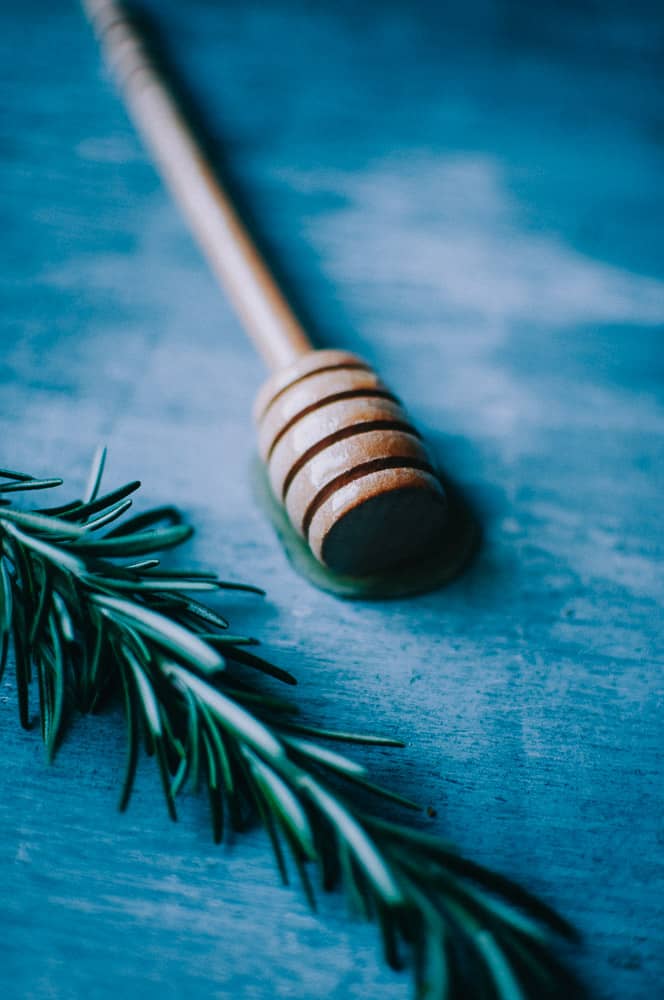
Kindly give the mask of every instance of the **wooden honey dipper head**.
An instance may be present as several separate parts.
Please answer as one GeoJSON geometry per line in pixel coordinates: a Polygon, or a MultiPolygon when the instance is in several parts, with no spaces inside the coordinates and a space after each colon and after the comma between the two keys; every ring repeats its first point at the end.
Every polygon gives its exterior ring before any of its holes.
{"type": "Polygon", "coordinates": [[[276,498],[284,504],[293,528],[306,540],[315,556],[335,572],[358,576],[391,568],[429,553],[440,537],[446,521],[446,499],[424,444],[398,401],[366,363],[347,351],[319,350],[305,353],[293,363],[272,375],[261,389],[255,404],[260,456],[266,464],[271,488],[276,498]]]}

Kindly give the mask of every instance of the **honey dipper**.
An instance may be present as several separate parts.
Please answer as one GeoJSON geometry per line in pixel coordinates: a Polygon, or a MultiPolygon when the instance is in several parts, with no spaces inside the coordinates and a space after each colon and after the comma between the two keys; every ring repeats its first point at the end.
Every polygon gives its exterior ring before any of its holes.
{"type": "Polygon", "coordinates": [[[400,403],[365,362],[343,350],[315,350],[252,241],[229,194],[214,173],[130,11],[114,0],[84,0],[84,5],[136,125],[215,273],[233,304],[247,332],[272,372],[260,391],[255,406],[260,455],[266,466],[273,495],[285,505],[292,526],[307,542],[316,558],[334,572],[358,577],[409,563],[429,553],[444,529],[447,513],[446,496],[427,449],[400,403]]]}

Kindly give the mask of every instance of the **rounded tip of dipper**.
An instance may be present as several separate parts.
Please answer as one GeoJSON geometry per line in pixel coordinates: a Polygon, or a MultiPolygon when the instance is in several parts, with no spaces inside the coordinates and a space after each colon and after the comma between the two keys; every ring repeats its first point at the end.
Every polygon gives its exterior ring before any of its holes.
{"type": "Polygon", "coordinates": [[[429,553],[442,534],[447,512],[445,495],[425,447],[398,401],[363,361],[346,352],[324,350],[304,355],[295,364],[271,377],[261,391],[256,404],[260,453],[267,465],[271,490],[284,505],[294,529],[306,539],[314,555],[333,571],[352,576],[367,575],[413,561],[429,553]]]}
{"type": "Polygon", "coordinates": [[[311,524],[308,541],[314,554],[334,572],[352,576],[364,576],[414,561],[429,554],[439,540],[447,519],[446,503],[439,482],[431,475],[420,470],[399,468],[372,473],[344,487],[319,509],[311,524]]]}

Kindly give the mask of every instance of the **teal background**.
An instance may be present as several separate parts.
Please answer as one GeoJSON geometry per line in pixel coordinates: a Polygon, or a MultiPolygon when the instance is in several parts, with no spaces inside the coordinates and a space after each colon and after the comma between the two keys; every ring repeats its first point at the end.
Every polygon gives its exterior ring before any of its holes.
{"type": "MultiPolygon", "coordinates": [[[[144,505],[177,501],[198,528],[188,559],[267,587],[267,600],[232,596],[225,604],[234,628],[259,634],[272,658],[297,673],[305,718],[398,735],[409,748],[371,753],[377,775],[437,811],[422,823],[538,892],[579,925],[585,942],[570,958],[594,997],[635,999],[662,996],[664,871],[662,678],[664,363],[663,17],[655,4],[397,3],[153,2],[170,53],[282,269],[314,321],[319,343],[352,348],[374,362],[430,436],[445,467],[464,487],[484,522],[484,547],[464,577],[442,592],[386,604],[349,605],[312,589],[293,573],[251,498],[247,469],[254,440],[249,408],[265,373],[220,294],[132,130],[76,3],[28,0],[0,9],[2,222],[1,463],[45,475],[62,474],[72,495],[82,489],[96,443],[109,444],[108,485],[141,477],[144,505]]],[[[373,929],[349,922],[342,899],[326,898],[313,916],[296,889],[280,889],[262,832],[217,850],[210,844],[205,804],[189,797],[178,828],[168,823],[152,765],[142,768],[129,814],[114,811],[125,745],[117,714],[79,721],[53,767],[47,767],[37,733],[19,731],[11,673],[0,690],[3,741],[0,775],[0,993],[6,998],[212,997],[406,998],[409,979],[383,970],[373,929]]]]}

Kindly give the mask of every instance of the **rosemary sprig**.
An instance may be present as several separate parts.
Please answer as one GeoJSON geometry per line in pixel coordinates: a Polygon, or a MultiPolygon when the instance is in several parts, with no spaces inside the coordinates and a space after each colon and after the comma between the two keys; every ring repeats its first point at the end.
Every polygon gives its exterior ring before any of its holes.
{"type": "Polygon", "coordinates": [[[550,948],[555,935],[574,938],[572,927],[547,906],[513,882],[463,857],[451,846],[412,827],[383,818],[356,803],[366,793],[413,808],[412,802],[369,781],[364,767],[326,745],[330,741],[400,746],[396,740],[302,725],[293,719],[294,705],[265,693],[252,679],[256,670],[288,684],[296,683],[291,674],[245,649],[256,640],[230,634],[226,620],[190,594],[232,588],[261,592],[252,587],[220,580],[213,574],[162,569],[153,553],[179,545],[192,534],[174,507],[162,507],[122,520],[139,482],[99,495],[105,456],[103,449],[95,459],[84,498],[58,507],[27,511],[15,509],[4,496],[61,485],[61,479],[41,479],[0,469],[0,677],[13,643],[20,722],[29,728],[31,683],[36,677],[42,737],[51,760],[75,711],[93,711],[115,694],[123,699],[127,730],[127,759],[119,808],[129,803],[141,740],[156,760],[169,814],[176,819],[176,798],[185,786],[207,786],[215,841],[222,841],[226,825],[241,831],[258,818],[266,828],[283,881],[288,881],[289,856],[312,906],[316,905],[310,870],[317,865],[325,891],[342,884],[352,910],[379,925],[386,961],[397,970],[410,952],[418,998],[496,997],[505,1000],[559,995],[570,988],[570,978],[550,948]]]}

